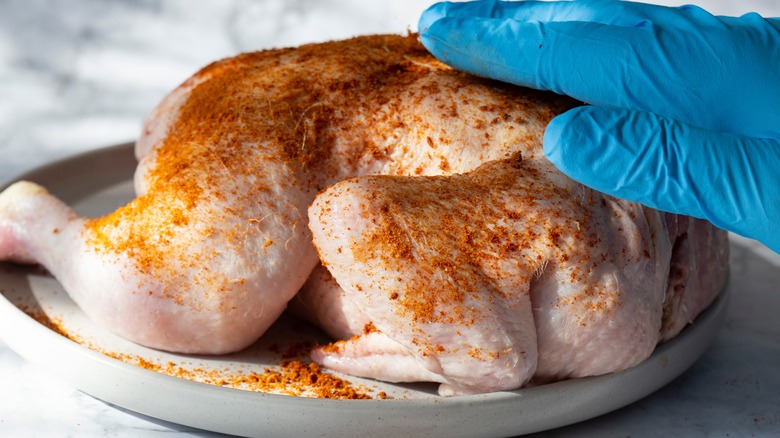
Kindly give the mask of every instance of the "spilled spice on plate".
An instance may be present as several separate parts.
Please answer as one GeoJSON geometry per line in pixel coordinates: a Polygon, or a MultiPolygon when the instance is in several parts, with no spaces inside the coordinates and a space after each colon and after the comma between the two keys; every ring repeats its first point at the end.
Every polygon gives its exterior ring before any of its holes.
{"type": "Polygon", "coordinates": [[[63,327],[61,318],[52,318],[44,312],[40,310],[35,310],[22,306],[19,309],[40,324],[56,333],[73,341],[82,344],[82,342],[68,333],[63,327]]]}
{"type": "Polygon", "coordinates": [[[324,371],[319,364],[302,359],[314,345],[307,341],[294,342],[288,345],[271,344],[267,349],[280,356],[282,360],[276,365],[264,367],[262,371],[247,371],[225,368],[208,368],[179,364],[172,361],[158,361],[133,354],[113,352],[96,345],[67,330],[64,326],[61,318],[51,317],[41,310],[20,308],[29,316],[52,331],[92,350],[125,363],[170,376],[213,385],[258,392],[305,397],[335,399],[384,399],[389,398],[384,391],[373,395],[371,388],[361,385],[356,385],[346,380],[324,371]]]}

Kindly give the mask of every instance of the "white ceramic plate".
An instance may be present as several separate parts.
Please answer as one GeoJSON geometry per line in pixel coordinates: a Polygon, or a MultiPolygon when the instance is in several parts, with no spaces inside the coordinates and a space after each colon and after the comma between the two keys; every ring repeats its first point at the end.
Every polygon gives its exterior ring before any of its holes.
{"type": "MultiPolygon", "coordinates": [[[[316,343],[325,339],[319,331],[285,316],[255,346],[238,354],[214,358],[170,354],[144,348],[118,338],[87,319],[52,278],[40,269],[0,263],[0,335],[8,345],[29,361],[61,377],[83,392],[121,407],[164,420],[208,430],[246,436],[443,436],[509,436],[550,429],[578,422],[618,409],[654,392],[688,369],[709,347],[725,315],[729,293],[725,289],[715,303],[676,338],[658,347],[650,359],[624,372],[599,377],[570,380],[517,391],[445,398],[435,395],[435,385],[394,385],[347,377],[353,385],[374,396],[384,390],[388,399],[354,400],[334,400],[264,393],[206,383],[216,375],[258,371],[278,365],[286,347],[304,341],[316,343]],[[51,320],[80,342],[75,342],[38,321],[51,320]],[[168,375],[179,369],[192,372],[186,378],[168,375]]],[[[132,199],[132,176],[135,166],[131,145],[125,144],[84,154],[45,166],[20,177],[41,183],[84,215],[101,215],[132,199]]]]}

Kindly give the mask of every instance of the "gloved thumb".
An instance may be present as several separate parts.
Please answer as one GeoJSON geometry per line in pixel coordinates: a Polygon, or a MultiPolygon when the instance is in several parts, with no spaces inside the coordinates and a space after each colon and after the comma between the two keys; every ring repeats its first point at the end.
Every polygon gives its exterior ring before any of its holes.
{"type": "Polygon", "coordinates": [[[760,241],[776,252],[780,252],[780,229],[766,224],[780,224],[780,141],[769,139],[759,139],[711,131],[645,112],[598,106],[587,106],[573,109],[557,117],[548,125],[544,139],[545,155],[563,172],[576,181],[607,194],[637,202],[660,210],[707,219],[716,226],[760,241]]]}

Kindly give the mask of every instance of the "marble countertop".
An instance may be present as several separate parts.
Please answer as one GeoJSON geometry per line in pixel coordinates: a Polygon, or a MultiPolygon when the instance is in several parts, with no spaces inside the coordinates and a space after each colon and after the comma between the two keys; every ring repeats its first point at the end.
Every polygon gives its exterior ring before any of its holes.
{"type": "MultiPolygon", "coordinates": [[[[346,37],[359,34],[414,30],[417,17],[428,2],[363,0],[169,1],[115,1],[83,0],[64,2],[5,0],[0,3],[0,180],[5,183],[20,173],[64,156],[135,139],[145,116],[164,95],[199,68],[213,60],[244,51],[346,37]]],[[[755,242],[732,235],[731,285],[732,295],[727,318],[713,345],[688,372],[652,395],[623,409],[586,422],[549,432],[544,436],[780,436],[780,256],[755,242]]],[[[34,367],[0,341],[0,436],[125,436],[142,437],[187,436],[208,437],[216,434],[153,419],[98,401],[34,367]]],[[[772,0],[742,1],[711,0],[698,2],[714,12],[732,15],[754,10],[769,16],[780,16],[780,4],[772,0]]]]}

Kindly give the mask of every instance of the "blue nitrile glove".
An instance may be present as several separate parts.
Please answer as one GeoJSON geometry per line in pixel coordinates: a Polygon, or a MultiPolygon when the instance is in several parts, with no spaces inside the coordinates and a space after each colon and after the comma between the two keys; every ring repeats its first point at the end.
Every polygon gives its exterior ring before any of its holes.
{"type": "Polygon", "coordinates": [[[742,17],[716,17],[693,5],[674,8],[611,0],[582,0],[570,2],[508,2],[486,1],[434,5],[421,16],[419,27],[421,41],[435,56],[461,70],[520,85],[566,94],[593,105],[572,110],[552,120],[544,136],[545,155],[564,173],[592,188],[659,209],[708,219],[717,226],[758,240],[780,253],[780,19],[748,14],[742,17]]]}

